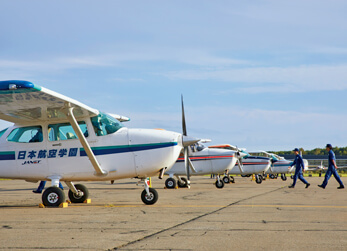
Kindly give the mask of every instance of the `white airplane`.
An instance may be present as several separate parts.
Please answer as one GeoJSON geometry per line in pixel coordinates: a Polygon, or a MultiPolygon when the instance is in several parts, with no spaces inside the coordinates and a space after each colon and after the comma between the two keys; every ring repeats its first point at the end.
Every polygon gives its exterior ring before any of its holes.
{"type": "Polygon", "coordinates": [[[185,160],[183,151],[177,161],[170,170],[169,170],[164,173],[169,176],[164,185],[168,188],[176,188],[176,180],[173,178],[175,175],[178,180],[177,183],[178,187],[189,187],[189,179],[190,173],[194,176],[210,174],[216,174],[216,180],[215,184],[217,188],[224,188],[224,183],[222,179],[220,179],[220,174],[228,173],[235,165],[237,161],[236,151],[225,150],[223,149],[211,149],[205,146],[201,143],[206,143],[207,140],[202,140],[188,147],[187,161],[185,160]],[[181,176],[187,173],[188,168],[188,180],[181,176]],[[188,163],[189,167],[186,167],[188,163]]]}
{"type": "MultiPolygon", "coordinates": [[[[236,165],[230,170],[228,174],[241,175],[244,177],[248,177],[255,173],[256,183],[262,183],[262,174],[268,170],[271,164],[269,157],[253,156],[244,150],[232,145],[226,144],[225,145],[221,145],[209,146],[209,148],[213,148],[226,149],[236,151],[238,158],[236,165]]],[[[234,183],[234,178],[231,176],[230,178],[227,175],[223,177],[223,180],[226,184],[229,179],[234,183]]]]}
{"type": "Polygon", "coordinates": [[[78,181],[103,181],[130,178],[136,178],[143,182],[144,189],[140,197],[145,204],[153,204],[158,200],[158,195],[155,189],[149,187],[145,179],[158,174],[161,179],[166,170],[170,169],[176,161],[183,147],[198,142],[178,133],[160,130],[140,129],[128,129],[119,122],[129,120],[128,118],[117,115],[112,116],[89,107],[77,101],[27,81],[11,80],[13,81],[0,81],[0,119],[15,123],[14,125],[0,132],[0,178],[18,179],[33,182],[42,180],[51,181],[52,185],[45,190],[42,196],[43,205],[55,207],[65,201],[65,193],[58,187],[59,181],[64,181],[69,188],[68,194],[72,203],[80,203],[86,200],[89,194],[85,185],[72,183],[78,181]]]}
{"type": "MultiPolygon", "coordinates": [[[[265,174],[269,174],[270,178],[276,177],[273,175],[276,175],[281,174],[281,178],[283,181],[287,180],[286,174],[293,173],[295,172],[295,166],[288,168],[292,165],[293,161],[286,160],[286,159],[273,153],[269,153],[265,151],[254,151],[249,153],[254,156],[258,156],[267,157],[271,159],[271,163],[272,163],[270,167],[265,174]]],[[[308,161],[305,159],[303,159],[305,166],[305,171],[309,170],[308,169],[308,161]]]]}

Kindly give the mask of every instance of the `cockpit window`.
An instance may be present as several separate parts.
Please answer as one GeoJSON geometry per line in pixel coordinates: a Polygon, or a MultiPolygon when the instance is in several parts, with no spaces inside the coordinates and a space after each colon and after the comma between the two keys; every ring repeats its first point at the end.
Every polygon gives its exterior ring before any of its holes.
{"type": "Polygon", "coordinates": [[[42,129],[41,126],[31,126],[29,127],[22,127],[14,129],[10,134],[7,139],[10,142],[26,143],[41,142],[43,141],[42,129]]]}
{"type": "Polygon", "coordinates": [[[91,121],[95,132],[97,136],[102,136],[114,133],[124,126],[116,119],[106,114],[102,113],[98,114],[100,115],[91,118],[91,121]]]}
{"type": "Polygon", "coordinates": [[[8,128],[5,129],[1,131],[0,132],[0,138],[1,138],[3,134],[7,131],[8,128]]]}
{"type": "Polygon", "coordinates": [[[191,148],[191,150],[192,152],[201,151],[207,147],[200,143],[195,143],[195,144],[190,146],[191,148]]]}
{"type": "MultiPolygon", "coordinates": [[[[63,140],[78,139],[78,138],[75,132],[70,123],[59,123],[57,124],[50,124],[48,127],[48,135],[49,141],[58,141],[63,140]]],[[[78,123],[81,130],[85,137],[88,137],[88,132],[87,127],[84,121],[79,121],[78,123]]]]}

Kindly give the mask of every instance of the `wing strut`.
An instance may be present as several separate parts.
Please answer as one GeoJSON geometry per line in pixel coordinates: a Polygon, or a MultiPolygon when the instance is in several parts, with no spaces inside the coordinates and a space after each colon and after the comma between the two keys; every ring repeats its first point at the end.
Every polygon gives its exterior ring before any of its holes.
{"type": "Polygon", "coordinates": [[[96,172],[95,173],[96,176],[105,176],[109,173],[101,169],[101,167],[92,151],[90,146],[80,128],[75,117],[74,116],[73,111],[74,107],[71,107],[70,103],[65,103],[65,106],[64,111],[70,123],[78,137],[88,157],[96,172]]]}

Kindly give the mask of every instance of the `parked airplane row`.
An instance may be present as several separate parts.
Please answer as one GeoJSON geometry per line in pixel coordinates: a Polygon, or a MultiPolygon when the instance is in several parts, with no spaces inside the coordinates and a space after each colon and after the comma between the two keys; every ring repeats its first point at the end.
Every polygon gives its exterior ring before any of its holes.
{"type": "Polygon", "coordinates": [[[0,81],[0,118],[15,124],[0,132],[0,178],[19,179],[31,182],[37,182],[41,180],[51,181],[51,186],[46,188],[42,196],[42,201],[45,206],[58,206],[65,201],[65,195],[58,185],[61,180],[70,188],[68,195],[71,202],[76,203],[83,203],[89,196],[88,190],[84,185],[73,183],[84,181],[110,181],[127,178],[137,178],[144,188],[141,194],[142,201],[146,204],[154,204],[158,199],[158,194],[155,189],[150,187],[146,181],[147,177],[157,176],[161,179],[166,173],[169,177],[165,182],[166,187],[173,189],[176,185],[176,179],[178,187],[190,187],[190,175],[216,174],[216,188],[222,188],[225,182],[229,182],[232,175],[240,174],[245,175],[256,174],[258,184],[262,174],[288,173],[288,167],[291,162],[265,152],[249,153],[230,145],[205,147],[202,140],[188,137],[182,100],[182,133],[161,130],[139,129],[129,129],[120,122],[129,121],[127,117],[101,112],[70,98],[27,81],[12,80],[8,81],[0,81]]]}

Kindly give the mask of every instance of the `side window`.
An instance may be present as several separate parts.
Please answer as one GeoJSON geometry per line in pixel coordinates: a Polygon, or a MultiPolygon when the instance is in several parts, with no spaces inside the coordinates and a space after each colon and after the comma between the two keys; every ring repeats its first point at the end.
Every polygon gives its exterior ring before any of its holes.
{"type": "Polygon", "coordinates": [[[32,126],[28,127],[23,127],[14,129],[10,134],[7,139],[7,141],[11,142],[26,143],[41,142],[43,141],[42,128],[41,126],[32,126]]]}
{"type": "MultiPolygon", "coordinates": [[[[48,126],[48,135],[49,141],[56,141],[65,140],[76,139],[78,138],[72,127],[70,123],[60,123],[58,124],[52,124],[48,126]]],[[[84,121],[79,121],[81,122],[78,122],[80,128],[85,137],[88,137],[88,132],[87,127],[84,121]]]]}

